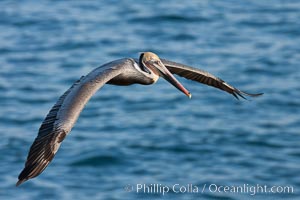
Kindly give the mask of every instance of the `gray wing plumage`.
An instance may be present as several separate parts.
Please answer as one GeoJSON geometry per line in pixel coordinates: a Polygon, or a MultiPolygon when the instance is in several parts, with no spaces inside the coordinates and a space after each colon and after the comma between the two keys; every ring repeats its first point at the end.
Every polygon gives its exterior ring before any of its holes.
{"type": "Polygon", "coordinates": [[[123,72],[128,63],[124,60],[117,60],[119,61],[112,62],[97,68],[86,76],[81,78],[76,82],[59,98],[57,102],[52,108],[46,117],[41,126],[38,134],[30,149],[25,166],[18,178],[17,186],[27,180],[37,176],[46,168],[53,158],[60,146],[66,135],[69,133],[76,122],[78,117],[85,105],[94,93],[110,80],[123,72]]]}
{"type": "Polygon", "coordinates": [[[247,93],[240,90],[230,85],[221,79],[205,71],[188,66],[178,63],[164,59],[161,59],[161,60],[171,73],[176,74],[182,77],[208,85],[219,89],[227,92],[231,94],[236,98],[239,99],[239,97],[245,98],[243,95],[254,97],[262,95],[264,93],[253,94],[247,93]]]}
{"type": "Polygon", "coordinates": [[[18,177],[19,181],[17,182],[17,186],[29,179],[39,175],[47,166],[53,158],[55,154],[54,147],[60,144],[63,140],[67,133],[64,129],[55,126],[56,121],[58,112],[62,105],[66,97],[78,83],[81,81],[79,80],[73,84],[59,99],[49,112],[42,124],[39,130],[38,135],[32,145],[29,152],[25,166],[25,167],[18,177]]]}

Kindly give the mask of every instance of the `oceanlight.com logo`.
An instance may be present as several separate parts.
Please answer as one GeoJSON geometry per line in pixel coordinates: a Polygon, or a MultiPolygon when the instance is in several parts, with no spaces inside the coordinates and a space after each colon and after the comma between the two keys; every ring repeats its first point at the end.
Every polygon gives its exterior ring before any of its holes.
{"type": "Polygon", "coordinates": [[[124,190],[128,192],[134,192],[138,194],[160,194],[165,195],[169,193],[176,193],[180,194],[189,193],[199,194],[208,193],[230,193],[243,194],[247,194],[252,196],[258,194],[294,194],[294,186],[272,186],[256,184],[256,185],[245,184],[239,185],[229,185],[207,184],[200,185],[190,184],[178,184],[178,183],[171,185],[165,185],[157,183],[153,184],[143,184],[139,183],[133,185],[129,184],[124,187],[124,190]]]}

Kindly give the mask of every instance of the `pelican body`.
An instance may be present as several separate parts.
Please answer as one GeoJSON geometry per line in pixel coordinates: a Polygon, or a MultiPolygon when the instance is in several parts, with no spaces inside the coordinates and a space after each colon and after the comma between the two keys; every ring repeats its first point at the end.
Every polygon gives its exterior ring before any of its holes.
{"type": "Polygon", "coordinates": [[[26,181],[37,176],[42,173],[52,160],[59,148],[61,143],[70,131],[76,122],[81,112],[86,104],[93,95],[96,92],[105,84],[111,84],[124,86],[134,84],[150,85],[155,83],[159,77],[162,77],[187,96],[191,98],[191,93],[171,74],[176,74],[185,78],[218,88],[231,94],[236,98],[240,97],[244,98],[244,95],[255,97],[263,94],[250,94],[237,89],[218,78],[207,72],[178,63],[159,58],[157,55],[151,52],[145,52],[140,55],[139,59],[126,58],[113,61],[103,65],[95,69],[85,76],[83,76],[70,87],[58,100],[49,112],[42,124],[36,137],[29,151],[25,166],[18,178],[17,186],[26,181]]]}

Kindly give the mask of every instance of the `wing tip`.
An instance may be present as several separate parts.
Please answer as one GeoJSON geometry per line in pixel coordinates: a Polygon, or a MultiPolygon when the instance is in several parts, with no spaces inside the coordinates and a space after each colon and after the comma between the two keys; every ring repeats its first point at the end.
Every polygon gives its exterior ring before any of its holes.
{"type": "Polygon", "coordinates": [[[16,187],[17,187],[29,179],[28,174],[28,169],[29,168],[25,167],[20,174],[19,173],[17,184],[16,182],[16,187]]]}
{"type": "Polygon", "coordinates": [[[255,94],[248,93],[237,89],[232,93],[235,98],[239,100],[239,97],[244,98],[242,99],[249,100],[244,96],[254,97],[258,97],[264,94],[265,93],[253,93],[255,94]]]}
{"type": "Polygon", "coordinates": [[[24,178],[26,179],[19,179],[16,184],[16,188],[17,187],[29,179],[24,178]]]}

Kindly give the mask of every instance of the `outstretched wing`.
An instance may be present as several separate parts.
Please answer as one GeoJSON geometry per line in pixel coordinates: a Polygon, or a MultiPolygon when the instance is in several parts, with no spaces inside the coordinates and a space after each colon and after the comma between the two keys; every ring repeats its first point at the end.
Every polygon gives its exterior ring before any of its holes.
{"type": "Polygon", "coordinates": [[[132,65],[129,60],[124,59],[113,62],[107,64],[97,68],[76,82],[63,94],[52,108],[41,125],[38,135],[32,145],[29,152],[25,166],[18,178],[17,186],[27,180],[38,176],[48,165],[54,157],[66,135],[70,132],[77,120],[79,115],[86,104],[95,92],[110,80],[120,74],[125,70],[128,69],[128,65],[132,65]]]}
{"type": "Polygon", "coordinates": [[[231,94],[238,99],[239,96],[245,99],[244,95],[254,97],[262,95],[264,93],[253,94],[247,93],[240,90],[230,85],[221,79],[205,71],[188,66],[178,63],[170,61],[163,59],[161,59],[161,60],[171,73],[176,74],[182,77],[208,85],[219,89],[227,92],[231,94]]]}

